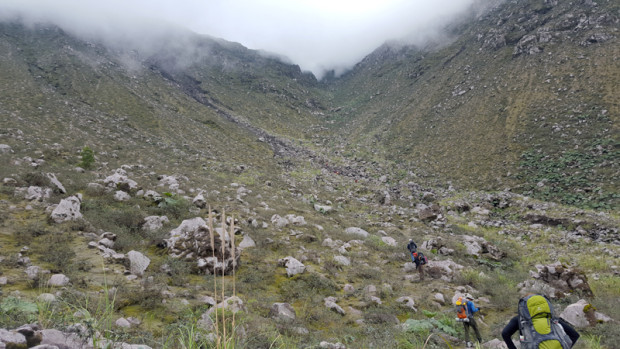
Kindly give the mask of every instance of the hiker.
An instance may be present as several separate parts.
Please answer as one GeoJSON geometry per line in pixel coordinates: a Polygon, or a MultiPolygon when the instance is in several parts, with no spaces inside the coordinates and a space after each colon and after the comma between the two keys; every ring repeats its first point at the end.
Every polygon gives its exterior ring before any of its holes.
{"type": "Polygon", "coordinates": [[[409,244],[408,242],[407,248],[413,256],[413,253],[417,252],[417,246],[413,240],[414,239],[409,239],[409,244]]]}
{"type": "Polygon", "coordinates": [[[427,259],[422,252],[417,252],[417,246],[413,240],[414,239],[410,239],[407,248],[409,251],[411,255],[412,261],[416,265],[416,269],[418,270],[420,278],[420,282],[424,280],[424,270],[423,266],[427,263],[427,259]]]}
{"type": "Polygon", "coordinates": [[[482,339],[476,322],[473,315],[481,309],[476,308],[473,302],[473,296],[469,293],[465,295],[465,300],[463,300],[463,297],[459,297],[456,302],[457,308],[457,321],[462,322],[464,326],[466,346],[469,348],[473,347],[472,343],[469,339],[469,331],[470,327],[473,328],[476,338],[479,343],[482,343],[482,339]]]}
{"type": "Polygon", "coordinates": [[[579,333],[563,319],[554,317],[552,305],[546,297],[541,295],[530,294],[519,300],[518,311],[518,315],[512,318],[502,331],[502,338],[509,349],[517,349],[512,341],[511,336],[519,330],[520,334],[519,340],[523,349],[538,349],[540,344],[544,342],[545,347],[568,349],[572,347],[580,337],[579,333]],[[547,343],[545,342],[556,342],[554,343],[547,343]]]}

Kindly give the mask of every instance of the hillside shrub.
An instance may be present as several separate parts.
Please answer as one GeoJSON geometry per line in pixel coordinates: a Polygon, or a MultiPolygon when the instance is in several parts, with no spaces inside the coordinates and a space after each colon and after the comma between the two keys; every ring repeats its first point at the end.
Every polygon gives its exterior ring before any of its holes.
{"type": "Polygon", "coordinates": [[[184,286],[189,280],[189,275],[191,274],[193,266],[189,261],[183,260],[178,258],[168,257],[165,262],[168,267],[169,271],[169,278],[171,286],[184,286]]]}
{"type": "Polygon", "coordinates": [[[81,160],[79,164],[77,165],[85,169],[91,169],[95,161],[94,151],[90,148],[90,147],[86,146],[82,149],[81,154],[81,160]]]}
{"type": "Polygon", "coordinates": [[[51,185],[50,179],[44,174],[41,172],[30,172],[26,174],[25,174],[23,180],[24,178],[24,180],[28,186],[32,186],[47,187],[51,185]]]}
{"type": "Polygon", "coordinates": [[[593,187],[591,183],[599,183],[599,173],[605,171],[606,166],[611,171],[617,162],[618,150],[613,146],[618,142],[608,139],[597,139],[581,149],[565,151],[559,154],[548,154],[542,151],[530,150],[521,154],[520,171],[517,177],[525,182],[521,190],[532,197],[549,201],[557,201],[565,204],[583,208],[600,209],[608,209],[617,208],[620,203],[620,195],[612,191],[608,191],[601,187],[593,187]]]}
{"type": "Polygon", "coordinates": [[[25,226],[17,228],[14,233],[17,240],[21,242],[19,243],[25,245],[30,245],[35,238],[50,233],[51,230],[50,227],[43,222],[39,221],[32,221],[25,224],[25,226]]]}
{"type": "Polygon", "coordinates": [[[159,209],[157,215],[164,215],[178,220],[185,218],[188,214],[191,203],[187,200],[174,194],[168,193],[162,193],[163,200],[156,205],[159,209]]]}
{"type": "Polygon", "coordinates": [[[53,272],[59,272],[67,274],[72,273],[75,269],[75,265],[73,260],[76,255],[72,248],[73,236],[69,233],[55,233],[41,236],[33,245],[33,252],[39,255],[40,260],[51,264],[51,268],[53,272]]]}
{"type": "Polygon", "coordinates": [[[283,298],[291,301],[301,299],[312,299],[332,295],[339,290],[338,285],[330,279],[315,273],[304,273],[288,279],[280,286],[279,292],[283,297],[283,298]]]}

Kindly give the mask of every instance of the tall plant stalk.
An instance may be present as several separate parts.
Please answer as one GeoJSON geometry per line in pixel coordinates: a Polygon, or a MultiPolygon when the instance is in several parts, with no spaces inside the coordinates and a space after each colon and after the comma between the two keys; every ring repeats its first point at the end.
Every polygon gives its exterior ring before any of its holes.
{"type": "MultiPolygon", "coordinates": [[[[233,271],[233,296],[236,296],[236,279],[235,275],[236,263],[235,233],[234,232],[235,225],[234,224],[234,216],[231,216],[230,238],[231,240],[231,250],[233,271]]],[[[233,310],[232,326],[233,330],[235,326],[235,313],[233,310]]]]}
{"type": "MultiPolygon", "coordinates": [[[[216,305],[218,304],[217,299],[218,299],[217,286],[217,277],[216,270],[217,260],[215,257],[215,242],[214,237],[213,214],[209,204],[209,226],[210,242],[212,250],[212,256],[214,260],[213,274],[214,288],[214,296],[216,305]]],[[[215,315],[215,328],[218,335],[216,339],[216,344],[218,348],[220,343],[219,332],[219,327],[217,310],[216,308],[215,315]]]]}
{"type": "MultiPolygon", "coordinates": [[[[220,239],[221,243],[221,247],[222,263],[221,261],[222,269],[222,278],[221,283],[222,283],[221,287],[222,291],[222,303],[225,299],[225,270],[224,266],[226,246],[226,242],[225,238],[226,232],[226,226],[225,211],[223,210],[221,218],[222,218],[221,227],[220,239]]],[[[226,339],[226,312],[222,310],[223,332],[223,338],[226,339]]],[[[217,308],[216,311],[217,313],[217,308]]]]}

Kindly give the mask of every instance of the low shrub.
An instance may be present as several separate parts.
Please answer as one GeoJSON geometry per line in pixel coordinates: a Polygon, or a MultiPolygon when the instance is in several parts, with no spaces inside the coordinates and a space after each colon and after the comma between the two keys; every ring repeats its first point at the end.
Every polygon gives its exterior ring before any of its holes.
{"type": "Polygon", "coordinates": [[[32,186],[47,187],[51,185],[51,181],[50,180],[46,175],[41,172],[31,172],[24,175],[23,179],[28,186],[32,186]]]}
{"type": "Polygon", "coordinates": [[[52,272],[71,273],[75,267],[73,263],[73,259],[76,255],[71,246],[74,237],[69,233],[55,233],[44,235],[37,239],[33,245],[33,251],[39,255],[40,260],[51,264],[52,272]]]}
{"type": "Polygon", "coordinates": [[[36,322],[37,320],[38,309],[36,304],[13,297],[6,297],[0,301],[0,328],[15,328],[24,324],[36,322]]]}
{"type": "Polygon", "coordinates": [[[304,273],[288,279],[280,286],[279,292],[286,300],[291,301],[301,299],[316,299],[331,295],[332,295],[340,289],[334,281],[316,273],[304,273]]]}
{"type": "Polygon", "coordinates": [[[30,245],[34,239],[40,236],[48,234],[51,230],[49,226],[45,223],[40,221],[31,221],[24,226],[15,230],[15,236],[18,242],[19,240],[21,244],[26,245],[30,245]]]}

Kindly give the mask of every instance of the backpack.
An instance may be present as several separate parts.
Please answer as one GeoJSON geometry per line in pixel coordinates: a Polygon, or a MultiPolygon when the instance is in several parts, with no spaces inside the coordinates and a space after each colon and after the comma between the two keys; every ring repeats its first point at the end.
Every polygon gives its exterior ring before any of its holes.
{"type": "Polygon", "coordinates": [[[520,339],[522,349],[568,349],[572,347],[572,342],[555,316],[554,316],[552,304],[545,296],[537,295],[533,295],[520,299],[518,306],[519,322],[520,339]]]}
{"type": "Polygon", "coordinates": [[[469,322],[470,315],[467,306],[466,302],[463,302],[462,298],[459,298],[456,303],[456,308],[457,316],[456,321],[463,322],[469,322]]]}
{"type": "Polygon", "coordinates": [[[420,265],[424,265],[427,264],[428,260],[426,256],[421,252],[418,252],[417,255],[417,257],[419,261],[420,265]]]}

